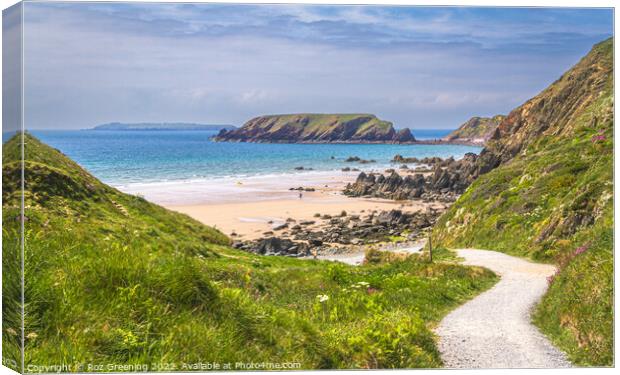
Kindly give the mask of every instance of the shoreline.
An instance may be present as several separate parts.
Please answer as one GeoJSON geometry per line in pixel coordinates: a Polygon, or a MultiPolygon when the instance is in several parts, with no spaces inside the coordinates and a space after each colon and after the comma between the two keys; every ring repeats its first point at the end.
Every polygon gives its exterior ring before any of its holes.
{"type": "MultiPolygon", "coordinates": [[[[283,175],[273,175],[218,179],[201,182],[171,182],[136,184],[131,189],[121,188],[124,192],[141,195],[146,199],[169,209],[186,214],[206,225],[216,228],[236,241],[258,240],[265,237],[282,235],[275,228],[288,222],[315,221],[315,225],[308,225],[304,230],[313,231],[329,231],[317,216],[340,216],[344,210],[348,216],[365,216],[373,212],[399,210],[405,213],[425,212],[430,208],[441,211],[446,208],[446,203],[415,200],[398,201],[389,199],[362,197],[350,197],[343,194],[345,186],[356,181],[360,171],[305,171],[283,175]]],[[[370,169],[382,173],[382,165],[364,169],[367,173],[370,169]]]]}
{"type": "Polygon", "coordinates": [[[454,145],[479,147],[485,148],[485,142],[480,142],[458,139],[453,140],[435,139],[426,138],[413,141],[406,141],[402,142],[392,141],[320,141],[313,141],[305,140],[301,141],[287,140],[273,140],[251,139],[219,139],[215,136],[210,138],[211,142],[222,143],[247,143],[270,144],[301,144],[320,145],[324,144],[341,145],[454,145]]]}
{"type": "MultiPolygon", "coordinates": [[[[290,189],[305,188],[313,188],[317,192],[327,193],[331,192],[336,193],[342,190],[347,183],[354,182],[361,171],[369,171],[373,169],[381,170],[384,168],[365,168],[358,171],[340,171],[336,170],[328,171],[320,171],[308,170],[285,173],[205,179],[138,183],[134,183],[116,186],[116,188],[124,192],[143,196],[148,200],[166,207],[181,207],[203,205],[216,205],[297,199],[299,191],[290,189]]],[[[303,196],[311,196],[309,192],[303,192],[303,196]]]]}

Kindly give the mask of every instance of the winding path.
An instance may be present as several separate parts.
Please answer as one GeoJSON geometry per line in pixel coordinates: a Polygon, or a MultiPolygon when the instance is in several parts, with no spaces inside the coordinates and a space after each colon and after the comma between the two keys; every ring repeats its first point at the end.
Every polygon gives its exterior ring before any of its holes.
{"type": "Polygon", "coordinates": [[[486,267],[502,277],[494,287],[456,309],[444,318],[435,331],[439,338],[439,348],[444,365],[448,368],[554,368],[571,366],[564,353],[553,346],[549,341],[531,322],[531,310],[547,289],[547,277],[555,273],[555,267],[551,265],[534,263],[498,252],[482,250],[463,249],[457,251],[460,257],[465,259],[464,264],[486,267]]]}

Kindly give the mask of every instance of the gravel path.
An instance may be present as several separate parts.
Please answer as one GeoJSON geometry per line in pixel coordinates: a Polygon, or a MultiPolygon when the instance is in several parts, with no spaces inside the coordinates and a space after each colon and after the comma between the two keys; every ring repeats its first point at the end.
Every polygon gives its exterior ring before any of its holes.
{"type": "Polygon", "coordinates": [[[492,288],[453,311],[443,319],[435,332],[439,337],[439,348],[444,365],[448,368],[554,368],[571,366],[564,353],[553,346],[549,341],[531,322],[530,314],[533,307],[543,295],[547,287],[547,277],[555,272],[555,266],[534,263],[498,252],[481,250],[464,249],[458,251],[459,256],[465,259],[464,264],[482,266],[492,270],[501,277],[500,281],[492,288]]]}

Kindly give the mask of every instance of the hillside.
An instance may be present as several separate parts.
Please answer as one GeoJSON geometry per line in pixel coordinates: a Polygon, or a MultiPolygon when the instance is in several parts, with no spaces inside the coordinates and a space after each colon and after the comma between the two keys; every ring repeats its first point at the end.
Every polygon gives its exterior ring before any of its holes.
{"type": "Polygon", "coordinates": [[[449,142],[469,143],[476,145],[484,145],[492,136],[499,124],[504,120],[505,116],[501,115],[497,115],[492,117],[473,117],[463,124],[458,128],[442,139],[443,140],[449,142]]]}
{"type": "Polygon", "coordinates": [[[395,130],[390,122],[379,120],[376,116],[367,114],[289,114],[287,115],[273,115],[256,117],[248,121],[240,128],[231,131],[223,130],[213,139],[217,141],[252,142],[287,143],[407,143],[416,141],[409,129],[395,130]]]}
{"type": "MultiPolygon", "coordinates": [[[[26,133],[25,146],[26,283],[25,364],[44,372],[49,365],[64,365],[74,372],[145,370],[143,364],[149,364],[148,370],[206,370],[195,363],[266,362],[287,370],[287,364],[299,363],[299,368],[393,368],[441,366],[441,362],[429,327],[454,307],[491,286],[497,277],[482,268],[429,262],[416,256],[390,258],[375,252],[367,265],[356,267],[324,261],[261,256],[231,249],[227,236],[190,218],[107,186],[65,156],[26,133]],[[83,362],[103,367],[81,368],[83,362]],[[166,367],[151,367],[160,363],[166,367]]],[[[3,354],[7,364],[20,362],[19,304],[20,294],[18,226],[6,225],[3,231],[3,354]]],[[[20,139],[16,136],[3,145],[3,222],[17,224],[20,210],[20,139]]]]}
{"type": "Polygon", "coordinates": [[[108,123],[95,126],[92,130],[107,131],[116,131],[147,130],[153,131],[158,130],[205,130],[218,131],[222,129],[230,130],[235,129],[235,126],[230,125],[208,124],[184,123],[124,123],[114,122],[112,123],[108,123]]]}
{"type": "Polygon", "coordinates": [[[579,365],[611,365],[613,361],[613,57],[613,40],[609,39],[594,46],[590,53],[541,93],[514,110],[502,121],[477,160],[477,173],[482,174],[440,219],[433,233],[434,242],[450,247],[473,247],[489,249],[556,263],[560,268],[559,274],[549,279],[550,287],[535,314],[535,321],[543,331],[579,365]]]}

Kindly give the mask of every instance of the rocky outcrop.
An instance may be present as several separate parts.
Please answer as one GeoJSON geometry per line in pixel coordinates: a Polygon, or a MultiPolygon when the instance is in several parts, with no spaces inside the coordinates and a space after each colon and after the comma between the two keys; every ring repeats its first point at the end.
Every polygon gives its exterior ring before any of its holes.
{"type": "Polygon", "coordinates": [[[423,158],[411,157],[404,157],[397,154],[392,160],[393,163],[406,164],[421,164],[430,165],[435,166],[433,165],[438,165],[443,167],[451,164],[456,160],[452,157],[444,159],[437,157],[427,157],[423,158]]]}
{"type": "Polygon", "coordinates": [[[245,123],[241,128],[230,130],[223,129],[213,140],[218,141],[243,142],[288,143],[411,143],[417,141],[409,129],[395,130],[391,122],[384,121],[371,114],[290,114],[288,115],[272,115],[256,117],[245,123]]]}
{"type": "Polygon", "coordinates": [[[271,237],[253,241],[249,241],[245,243],[239,242],[234,243],[233,246],[239,249],[258,254],[265,255],[271,255],[290,256],[294,257],[301,256],[305,256],[310,254],[309,250],[309,246],[307,243],[295,242],[289,239],[285,239],[276,237],[271,237]]]}
{"type": "MultiPolygon", "coordinates": [[[[345,195],[358,197],[365,196],[378,197],[397,200],[414,199],[453,201],[462,193],[477,176],[476,154],[468,153],[461,160],[434,158],[421,160],[433,166],[432,173],[425,175],[418,173],[403,177],[393,170],[389,175],[360,173],[355,183],[347,185],[344,190],[345,195]]],[[[397,155],[398,161],[408,160],[397,155]]]]}
{"type": "Polygon", "coordinates": [[[425,211],[411,212],[405,212],[401,210],[379,211],[371,211],[363,217],[359,215],[349,215],[345,212],[338,216],[318,215],[319,224],[315,221],[302,221],[280,232],[277,237],[270,236],[262,239],[235,242],[233,246],[238,249],[264,255],[276,255],[294,257],[306,256],[338,252],[349,247],[367,244],[374,244],[391,241],[390,237],[401,237],[402,240],[411,241],[417,240],[430,229],[443,210],[429,208],[425,211]]]}
{"type": "Polygon", "coordinates": [[[465,143],[483,146],[493,135],[500,123],[507,117],[503,115],[497,115],[492,117],[473,117],[463,124],[457,129],[442,139],[443,141],[457,143],[465,143]]]}

